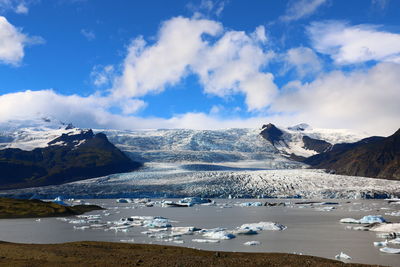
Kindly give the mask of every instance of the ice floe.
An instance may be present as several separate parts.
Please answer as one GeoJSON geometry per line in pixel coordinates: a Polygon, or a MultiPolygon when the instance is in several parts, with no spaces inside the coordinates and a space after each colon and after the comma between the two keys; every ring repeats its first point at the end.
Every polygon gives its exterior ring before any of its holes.
{"type": "Polygon", "coordinates": [[[383,247],[383,248],[378,249],[382,252],[390,254],[400,254],[400,249],[387,247],[383,247]]]}
{"type": "Polygon", "coordinates": [[[358,220],[353,218],[344,218],[340,220],[341,223],[345,223],[360,224],[364,224],[379,223],[383,223],[387,221],[380,215],[367,215],[358,220]]]}
{"type": "Polygon", "coordinates": [[[253,246],[262,244],[258,241],[247,241],[249,242],[245,242],[244,245],[249,246],[253,246]]]}
{"type": "Polygon", "coordinates": [[[352,258],[348,255],[343,252],[339,252],[341,253],[335,256],[335,258],[339,260],[351,260],[352,258]]]}
{"type": "Polygon", "coordinates": [[[239,229],[244,229],[256,231],[270,230],[277,231],[281,231],[286,229],[287,227],[281,224],[280,224],[273,222],[260,222],[258,223],[254,223],[244,224],[239,227],[239,229]]]}

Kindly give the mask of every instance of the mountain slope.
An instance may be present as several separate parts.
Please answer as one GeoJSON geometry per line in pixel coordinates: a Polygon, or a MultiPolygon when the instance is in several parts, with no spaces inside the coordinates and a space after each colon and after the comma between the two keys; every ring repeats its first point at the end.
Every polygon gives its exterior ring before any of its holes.
{"type": "Polygon", "coordinates": [[[114,173],[126,172],[134,170],[142,165],[131,160],[122,152],[112,144],[108,140],[105,134],[99,133],[94,135],[92,130],[81,130],[73,129],[69,133],[65,133],[48,143],[48,147],[36,148],[30,151],[22,150],[18,148],[9,148],[0,150],[0,189],[7,189],[59,184],[84,179],[102,176],[114,173]]]}
{"type": "Polygon", "coordinates": [[[391,136],[385,138],[381,137],[373,137],[367,138],[355,143],[347,144],[339,144],[334,146],[330,151],[313,156],[303,161],[315,168],[320,168],[334,171],[339,174],[392,179],[400,180],[400,129],[391,136]]]}

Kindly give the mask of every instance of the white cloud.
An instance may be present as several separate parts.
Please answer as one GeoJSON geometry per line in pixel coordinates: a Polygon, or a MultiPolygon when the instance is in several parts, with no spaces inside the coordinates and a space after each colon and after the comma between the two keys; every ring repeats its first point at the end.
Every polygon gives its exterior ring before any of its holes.
{"type": "Polygon", "coordinates": [[[373,134],[390,134],[397,130],[400,126],[400,91],[398,86],[400,83],[400,65],[391,63],[381,63],[367,71],[356,71],[349,73],[344,73],[340,71],[335,71],[324,75],[310,83],[301,84],[300,82],[293,82],[287,85],[286,89],[274,103],[272,109],[277,112],[283,112],[294,118],[298,121],[305,121],[320,127],[335,128],[346,128],[363,130],[373,134]]]}
{"type": "Polygon", "coordinates": [[[294,68],[300,78],[302,78],[310,74],[315,74],[322,70],[322,66],[321,61],[312,49],[305,47],[299,47],[295,48],[289,49],[286,53],[283,58],[285,64],[284,69],[285,72],[290,69],[294,68]]]}
{"type": "Polygon", "coordinates": [[[89,41],[91,41],[95,39],[96,37],[95,33],[93,31],[86,29],[81,29],[81,31],[80,31],[83,36],[89,41]]]}
{"type": "Polygon", "coordinates": [[[238,93],[246,95],[246,103],[249,110],[260,110],[269,105],[277,90],[271,73],[262,72],[262,69],[274,55],[271,51],[263,51],[263,45],[267,41],[264,26],[259,26],[254,33],[249,34],[239,31],[223,31],[222,25],[215,21],[203,19],[191,19],[180,17],[176,17],[165,22],[160,29],[156,43],[148,46],[141,37],[135,39],[129,47],[123,66],[123,72],[120,77],[116,77],[113,89],[113,97],[117,98],[126,97],[139,97],[151,93],[158,93],[164,91],[166,87],[176,84],[184,77],[190,74],[198,75],[206,93],[212,94],[222,97],[238,93]],[[206,34],[213,41],[207,41],[206,34]]]}
{"type": "Polygon", "coordinates": [[[199,17],[204,17],[204,15],[208,16],[212,15],[213,16],[220,16],[228,2],[227,0],[202,0],[200,1],[196,0],[198,1],[193,1],[188,3],[186,7],[192,12],[194,13],[194,17],[201,18],[199,17]]]}
{"type": "Polygon", "coordinates": [[[114,66],[112,65],[100,66],[102,65],[97,65],[93,67],[93,68],[90,75],[92,80],[93,84],[98,87],[108,85],[111,83],[115,74],[114,66]]]}
{"type": "Polygon", "coordinates": [[[22,60],[24,56],[24,48],[27,44],[32,43],[33,39],[24,34],[17,28],[10,24],[4,16],[0,16],[0,63],[2,63],[14,65],[18,65],[22,60]]]}
{"type": "Polygon", "coordinates": [[[0,13],[3,13],[8,11],[12,11],[18,14],[28,14],[29,10],[28,5],[29,4],[34,1],[30,0],[0,0],[0,13]]]}
{"type": "Polygon", "coordinates": [[[23,3],[20,3],[20,5],[19,3],[15,9],[15,12],[18,14],[28,14],[29,10],[27,6],[23,3]]]}
{"type": "Polygon", "coordinates": [[[62,95],[57,93],[52,90],[29,91],[0,95],[0,122],[15,118],[34,118],[39,114],[54,117],[62,121],[71,122],[82,127],[104,127],[129,128],[128,126],[124,126],[124,122],[129,121],[130,116],[114,115],[107,110],[114,105],[123,108],[123,113],[128,114],[136,111],[145,105],[144,101],[133,99],[128,99],[115,104],[110,98],[93,95],[86,97],[75,95],[62,95]]]}
{"type": "Polygon", "coordinates": [[[291,21],[298,20],[311,15],[320,7],[325,3],[328,1],[326,0],[298,0],[294,1],[290,1],[286,11],[285,15],[281,16],[280,20],[288,22],[291,21]]]}
{"type": "Polygon", "coordinates": [[[365,62],[370,60],[392,62],[400,63],[400,34],[381,31],[377,25],[360,25],[350,26],[344,22],[332,21],[326,22],[316,22],[311,24],[308,28],[308,32],[313,46],[318,52],[329,55],[338,64],[352,64],[365,62]]]}

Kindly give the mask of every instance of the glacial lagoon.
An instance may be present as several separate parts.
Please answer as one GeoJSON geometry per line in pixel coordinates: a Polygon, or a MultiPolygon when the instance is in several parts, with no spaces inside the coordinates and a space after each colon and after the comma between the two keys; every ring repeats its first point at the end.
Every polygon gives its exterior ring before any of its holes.
{"type": "MultiPolygon", "coordinates": [[[[400,204],[390,203],[386,200],[334,200],[330,203],[325,200],[312,200],[317,203],[309,203],[310,200],[292,199],[214,199],[215,203],[188,207],[161,207],[161,199],[152,199],[152,207],[143,203],[118,203],[116,199],[87,199],[82,202],[103,206],[107,210],[95,211],[79,216],[56,218],[28,219],[10,219],[0,220],[0,240],[12,242],[29,243],[57,243],[88,240],[96,241],[127,242],[181,246],[207,250],[257,252],[282,252],[318,256],[333,259],[342,252],[348,255],[353,259],[342,261],[396,266],[400,266],[400,255],[386,254],[374,246],[374,242],[385,241],[377,232],[353,230],[359,225],[339,223],[342,218],[352,218],[359,219],[367,215],[382,215],[388,222],[400,222],[400,204]],[[121,225],[121,219],[131,217],[152,219],[148,216],[163,217],[162,222],[167,222],[173,227],[191,227],[198,228],[193,232],[180,231],[186,228],[171,228],[178,232],[173,235],[170,227],[153,228],[136,225],[128,228],[115,226],[121,225]],[[246,223],[272,222],[287,227],[283,230],[259,230],[256,234],[248,235],[238,234],[238,228],[246,223]],[[205,237],[205,229],[226,228],[225,232],[236,233],[234,238],[228,240],[205,237]],[[247,206],[254,202],[285,203],[285,206],[247,206]],[[202,240],[215,240],[210,243],[192,242],[202,240]]],[[[400,248],[400,245],[392,244],[387,247],[400,248]]]]}

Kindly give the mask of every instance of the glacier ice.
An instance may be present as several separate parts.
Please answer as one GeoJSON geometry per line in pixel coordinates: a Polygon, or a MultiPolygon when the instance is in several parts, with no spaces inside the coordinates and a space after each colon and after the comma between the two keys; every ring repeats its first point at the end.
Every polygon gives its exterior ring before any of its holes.
{"type": "Polygon", "coordinates": [[[275,231],[281,231],[286,229],[287,227],[281,224],[276,223],[272,222],[260,222],[258,223],[254,223],[244,224],[239,227],[239,229],[251,230],[256,231],[270,230],[275,231]]]}
{"type": "Polygon", "coordinates": [[[348,255],[343,252],[340,252],[340,254],[336,255],[335,258],[341,260],[351,260],[352,258],[348,255]]]}
{"type": "Polygon", "coordinates": [[[390,254],[400,254],[400,249],[396,248],[385,247],[378,249],[382,252],[390,254]]]}
{"type": "Polygon", "coordinates": [[[245,242],[244,245],[249,246],[253,246],[262,244],[258,241],[247,241],[249,242],[245,242]]]}

